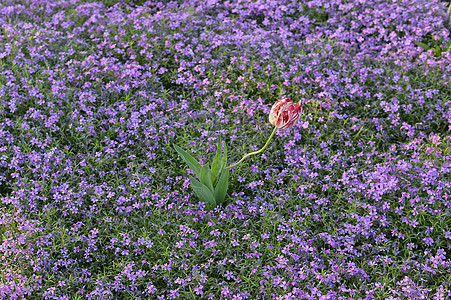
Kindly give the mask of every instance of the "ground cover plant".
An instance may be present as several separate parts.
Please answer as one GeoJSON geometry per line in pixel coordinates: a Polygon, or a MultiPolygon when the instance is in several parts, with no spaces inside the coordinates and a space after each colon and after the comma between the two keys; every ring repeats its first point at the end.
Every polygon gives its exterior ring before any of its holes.
{"type": "Polygon", "coordinates": [[[451,53],[444,48],[450,41],[449,33],[443,26],[445,10],[441,2],[431,0],[315,1],[262,0],[254,1],[185,1],[4,0],[0,2],[0,299],[448,299],[451,288],[451,53]],[[283,97],[302,102],[304,111],[298,123],[290,129],[276,131],[276,137],[261,156],[252,156],[230,171],[228,194],[223,202],[211,211],[191,191],[187,168],[173,147],[175,143],[205,164],[213,159],[219,139],[227,144],[229,162],[238,162],[244,154],[261,148],[273,129],[267,117],[274,102],[283,97]],[[417,42],[432,48],[425,51],[417,42]]]}

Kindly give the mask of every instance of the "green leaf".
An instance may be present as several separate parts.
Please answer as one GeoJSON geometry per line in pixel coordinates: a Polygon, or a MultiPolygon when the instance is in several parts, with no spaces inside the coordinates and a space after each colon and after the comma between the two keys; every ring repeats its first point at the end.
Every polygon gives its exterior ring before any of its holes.
{"type": "Polygon", "coordinates": [[[200,201],[208,203],[212,208],[216,206],[216,202],[213,194],[209,188],[190,175],[187,176],[189,177],[191,182],[191,186],[194,192],[199,199],[200,201]]]}
{"type": "Polygon", "coordinates": [[[213,160],[211,170],[211,179],[214,185],[217,181],[218,180],[222,170],[224,166],[222,160],[221,154],[222,150],[221,140],[219,139],[217,146],[216,154],[213,160]]]}
{"type": "Polygon", "coordinates": [[[441,57],[442,52],[442,48],[441,50],[440,46],[436,46],[435,49],[435,56],[439,57],[440,55],[441,57]]]}
{"type": "Polygon", "coordinates": [[[422,48],[426,51],[430,50],[432,48],[430,47],[426,44],[418,41],[414,41],[414,43],[422,48]]]}
{"type": "Polygon", "coordinates": [[[214,197],[216,201],[216,203],[223,203],[225,199],[227,192],[228,188],[229,170],[227,169],[223,171],[217,184],[214,193],[214,197]]]}
{"type": "Polygon", "coordinates": [[[224,153],[222,157],[222,163],[221,161],[223,168],[227,165],[227,147],[225,143],[224,144],[224,153]]]}
{"type": "Polygon", "coordinates": [[[178,146],[174,144],[174,148],[189,167],[195,174],[199,179],[200,177],[200,171],[202,167],[197,160],[196,160],[188,153],[178,146]]]}
{"type": "Polygon", "coordinates": [[[205,185],[209,188],[212,193],[214,190],[211,178],[211,174],[209,164],[205,164],[201,169],[199,178],[201,183],[205,185]]]}

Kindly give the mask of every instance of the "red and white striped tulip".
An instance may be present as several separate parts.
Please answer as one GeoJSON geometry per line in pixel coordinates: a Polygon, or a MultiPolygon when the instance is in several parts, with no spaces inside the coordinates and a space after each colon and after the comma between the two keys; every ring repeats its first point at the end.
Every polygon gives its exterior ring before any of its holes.
{"type": "Polygon", "coordinates": [[[258,154],[264,151],[269,144],[277,129],[285,129],[294,126],[299,119],[302,112],[302,101],[299,101],[296,106],[289,98],[278,99],[271,109],[269,116],[269,122],[275,126],[269,138],[265,144],[260,150],[249,153],[244,156],[241,160],[234,164],[224,168],[226,170],[237,166],[242,162],[249,156],[258,154]]]}
{"type": "Polygon", "coordinates": [[[276,101],[276,102],[272,107],[269,116],[269,122],[279,129],[285,129],[294,126],[299,119],[302,112],[302,101],[299,101],[296,106],[289,98],[283,98],[276,101]]]}

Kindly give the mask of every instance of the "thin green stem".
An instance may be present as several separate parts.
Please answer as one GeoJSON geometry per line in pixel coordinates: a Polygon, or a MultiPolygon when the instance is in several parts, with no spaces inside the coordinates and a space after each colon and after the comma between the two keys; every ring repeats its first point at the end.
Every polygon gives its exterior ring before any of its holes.
{"type": "Polygon", "coordinates": [[[246,154],[241,160],[234,164],[223,169],[229,169],[238,165],[242,162],[248,157],[252,155],[258,154],[264,151],[269,144],[271,140],[277,129],[277,127],[274,127],[274,129],[271,134],[265,145],[260,150],[246,154]]]}

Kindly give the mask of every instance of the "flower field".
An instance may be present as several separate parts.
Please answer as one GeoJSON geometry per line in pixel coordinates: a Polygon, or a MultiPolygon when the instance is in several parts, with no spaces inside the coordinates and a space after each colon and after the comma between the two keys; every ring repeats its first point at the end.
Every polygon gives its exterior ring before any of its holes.
{"type": "Polygon", "coordinates": [[[1,0],[0,11],[0,299],[449,299],[451,295],[451,56],[450,32],[442,25],[446,15],[445,3],[437,0],[181,0],[177,1],[155,0],[1,0]],[[213,159],[219,139],[227,146],[228,166],[239,161],[245,154],[262,148],[274,128],[268,120],[272,105],[283,97],[302,104],[302,114],[294,127],[278,130],[264,153],[247,158],[239,167],[230,168],[229,187],[224,202],[210,210],[190,189],[190,171],[174,149],[178,144],[203,165],[213,159]]]}

